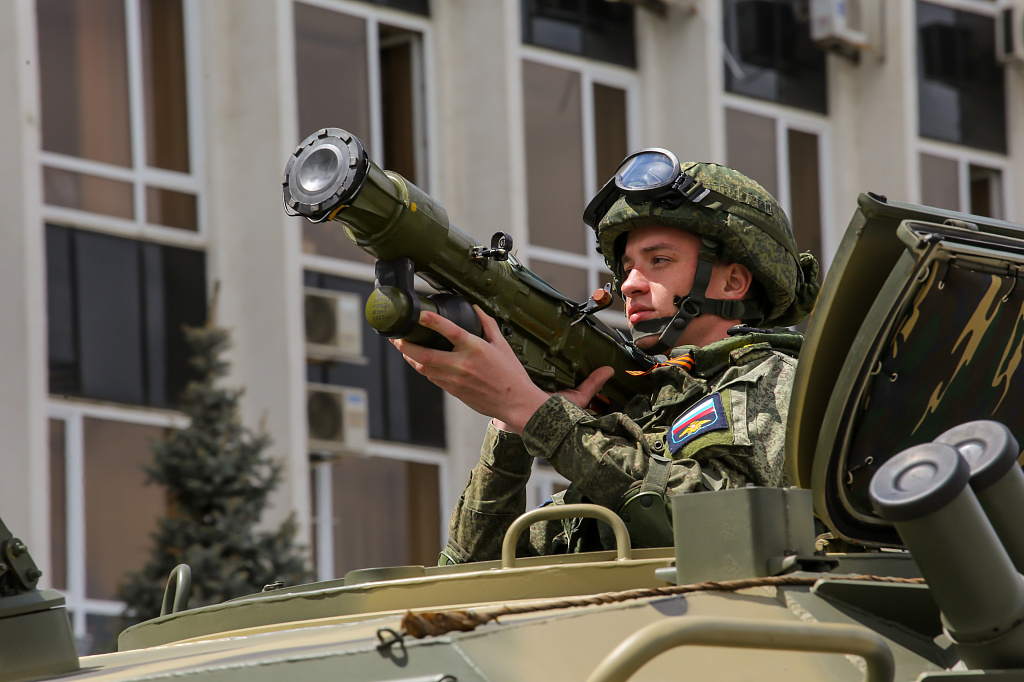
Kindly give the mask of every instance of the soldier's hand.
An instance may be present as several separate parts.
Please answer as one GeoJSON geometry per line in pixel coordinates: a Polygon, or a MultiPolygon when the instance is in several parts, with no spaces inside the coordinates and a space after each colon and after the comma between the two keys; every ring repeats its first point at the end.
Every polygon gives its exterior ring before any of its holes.
{"type": "Polygon", "coordinates": [[[474,410],[503,422],[504,429],[519,433],[539,406],[549,398],[549,394],[534,384],[493,319],[474,306],[481,321],[484,334],[483,338],[473,335],[452,322],[434,313],[425,311],[420,314],[419,323],[447,338],[454,346],[451,351],[434,350],[402,340],[391,341],[415,370],[474,410]]]}
{"type": "Polygon", "coordinates": [[[562,396],[580,408],[587,408],[598,394],[603,386],[614,374],[614,369],[609,366],[603,366],[595,370],[582,382],[574,389],[559,390],[557,394],[562,396]]]}

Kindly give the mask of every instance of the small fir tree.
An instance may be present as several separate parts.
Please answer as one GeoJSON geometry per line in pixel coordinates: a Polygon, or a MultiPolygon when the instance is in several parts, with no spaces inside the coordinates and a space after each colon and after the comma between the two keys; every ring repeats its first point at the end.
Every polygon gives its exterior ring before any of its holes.
{"type": "Polygon", "coordinates": [[[194,356],[189,360],[200,377],[189,383],[184,393],[182,409],[191,423],[153,444],[154,463],[143,466],[149,481],[167,488],[168,516],[159,520],[157,529],[152,535],[155,545],[151,559],[141,572],[130,572],[120,589],[120,596],[126,603],[125,617],[133,623],[159,616],[165,584],[172,569],[181,562],[189,565],[193,574],[188,608],[216,603],[257,592],[270,583],[297,584],[309,579],[305,559],[294,543],[296,525],[292,516],[272,533],[254,529],[268,503],[268,496],[281,479],[281,466],[263,453],[271,441],[262,428],[257,434],[241,423],[237,409],[243,390],[219,387],[216,382],[227,373],[229,365],[221,357],[230,344],[229,333],[210,322],[202,328],[186,328],[186,337],[194,356]]]}

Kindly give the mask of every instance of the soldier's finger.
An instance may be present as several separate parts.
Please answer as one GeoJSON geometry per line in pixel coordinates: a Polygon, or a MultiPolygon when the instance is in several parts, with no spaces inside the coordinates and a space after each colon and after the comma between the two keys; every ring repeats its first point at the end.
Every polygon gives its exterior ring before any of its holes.
{"type": "Polygon", "coordinates": [[[608,365],[595,370],[579,385],[577,389],[582,396],[586,398],[586,402],[589,402],[600,390],[603,386],[614,374],[614,369],[608,365]]]}
{"type": "Polygon", "coordinates": [[[484,338],[492,342],[497,339],[502,337],[496,320],[484,312],[479,306],[474,304],[473,307],[481,322],[484,338]]]}
{"type": "MultiPolygon", "coordinates": [[[[437,362],[441,358],[438,354],[443,352],[413,343],[403,339],[391,339],[392,344],[403,354],[407,361],[411,359],[414,360],[422,366],[428,366],[437,362]]],[[[421,369],[416,370],[423,374],[421,369]]]]}
{"type": "Polygon", "coordinates": [[[471,343],[471,339],[477,338],[448,319],[434,313],[427,311],[421,311],[419,319],[419,324],[439,333],[451,342],[456,349],[461,346],[471,343]]]}

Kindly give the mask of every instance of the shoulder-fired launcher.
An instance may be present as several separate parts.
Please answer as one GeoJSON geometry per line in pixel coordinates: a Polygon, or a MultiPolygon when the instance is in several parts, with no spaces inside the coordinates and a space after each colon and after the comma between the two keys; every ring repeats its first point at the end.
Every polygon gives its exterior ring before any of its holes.
{"type": "Polygon", "coordinates": [[[566,297],[522,265],[512,252],[511,237],[499,231],[487,248],[451,224],[444,208],[433,198],[395,172],[381,170],[368,157],[360,140],[342,129],[325,128],[304,139],[287,162],[283,183],[285,210],[315,222],[334,220],[341,222],[349,239],[376,259],[377,286],[365,305],[367,320],[379,334],[444,349],[445,341],[417,324],[420,309],[433,310],[480,336],[479,321],[470,305],[479,305],[497,324],[535,383],[547,391],[574,387],[599,366],[613,366],[616,374],[606,384],[601,395],[613,405],[622,405],[634,395],[650,389],[647,377],[628,375],[627,370],[647,370],[654,361],[593,314],[610,303],[610,292],[601,289],[585,304],[566,297]],[[423,297],[413,290],[414,273],[439,293],[423,297]]]}

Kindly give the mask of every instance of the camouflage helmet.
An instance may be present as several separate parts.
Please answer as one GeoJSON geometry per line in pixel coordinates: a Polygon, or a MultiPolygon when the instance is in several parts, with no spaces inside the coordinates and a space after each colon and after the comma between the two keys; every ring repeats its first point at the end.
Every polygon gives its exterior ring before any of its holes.
{"type": "Polygon", "coordinates": [[[632,230],[645,225],[662,225],[680,228],[717,241],[721,246],[721,257],[746,266],[763,288],[766,298],[762,326],[788,326],[798,323],[811,311],[819,289],[817,260],[809,253],[798,254],[789,219],[774,197],[756,182],[737,171],[717,164],[702,162],[681,162],[680,171],[694,179],[696,187],[711,191],[673,206],[654,200],[638,201],[621,194],[602,217],[592,225],[597,235],[598,247],[614,277],[615,290],[620,294],[624,277],[621,261],[623,245],[618,239],[632,230]]]}

